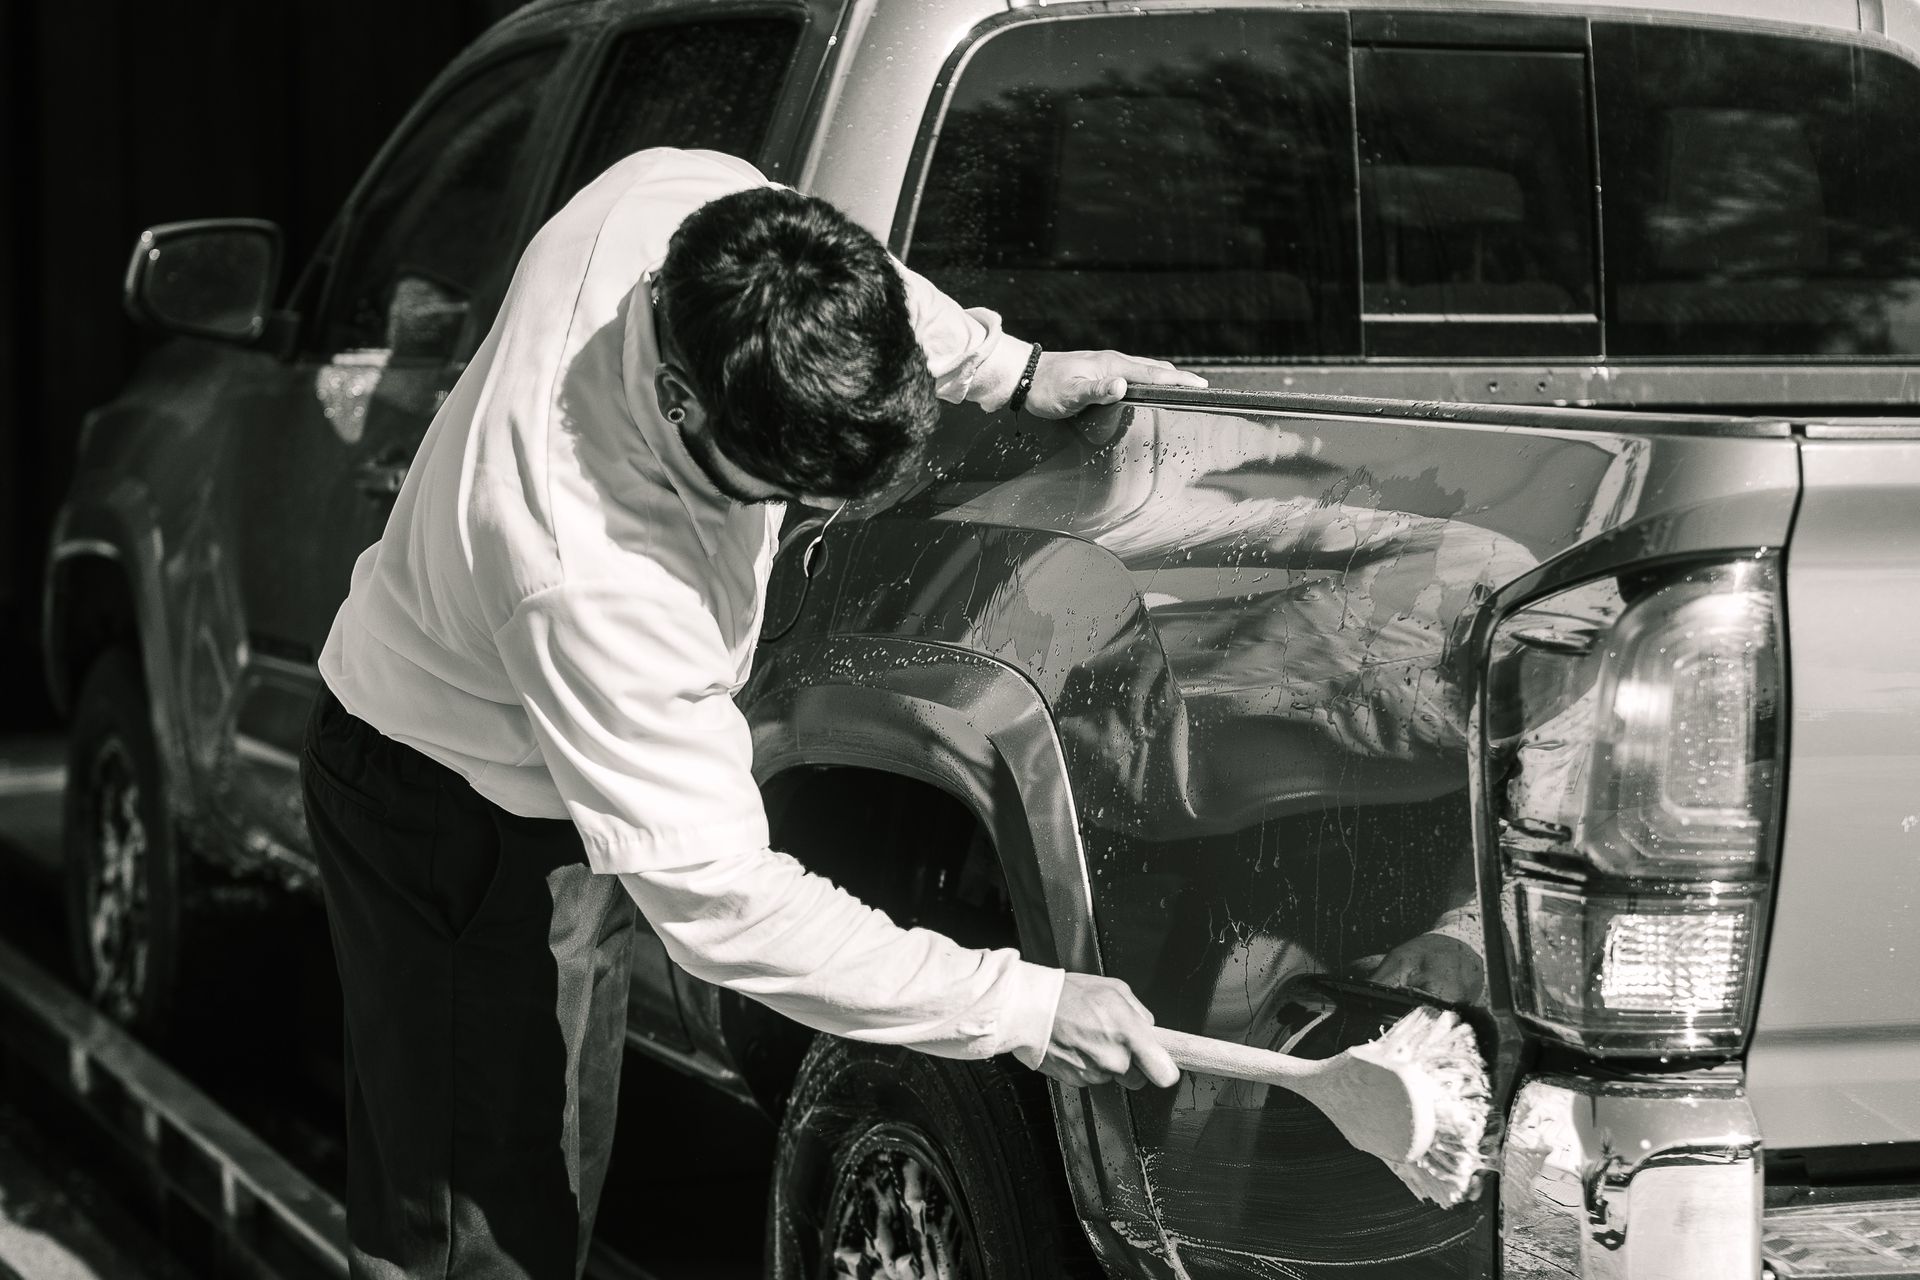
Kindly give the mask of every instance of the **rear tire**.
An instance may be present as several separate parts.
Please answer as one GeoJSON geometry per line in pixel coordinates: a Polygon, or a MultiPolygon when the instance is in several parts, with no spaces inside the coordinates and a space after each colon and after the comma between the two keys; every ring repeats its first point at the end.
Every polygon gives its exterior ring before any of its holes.
{"type": "Polygon", "coordinates": [[[1072,1208],[1057,1150],[1044,1085],[1038,1074],[1002,1061],[965,1062],[820,1036],[803,1062],[782,1122],[770,1196],[766,1270],[777,1280],[825,1280],[829,1277],[913,1277],[919,1280],[1039,1280],[1099,1274],[1072,1208]]]}
{"type": "Polygon", "coordinates": [[[74,969],[80,990],[108,1016],[151,1039],[162,1039],[173,1019],[180,978],[186,896],[179,847],[166,802],[146,687],[135,654],[118,648],[96,659],[82,684],[70,730],[64,828],[66,901],[74,969]]]}

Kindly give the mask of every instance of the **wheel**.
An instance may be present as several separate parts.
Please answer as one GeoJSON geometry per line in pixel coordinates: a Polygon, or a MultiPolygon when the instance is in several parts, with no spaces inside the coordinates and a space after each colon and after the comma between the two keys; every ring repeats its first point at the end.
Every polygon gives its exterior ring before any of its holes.
{"type": "Polygon", "coordinates": [[[124,650],[111,650],[95,662],[83,682],[70,729],[64,827],[66,896],[75,973],[81,990],[110,1017],[150,1037],[162,1037],[171,1017],[179,972],[183,890],[177,843],[166,807],[145,686],[135,655],[124,650]]]}
{"type": "Polygon", "coordinates": [[[878,1280],[1037,1280],[1099,1274],[1072,1209],[1056,1149],[1043,1080],[1015,1063],[954,1061],[821,1035],[805,1057],[782,1121],[770,1195],[767,1271],[778,1280],[878,1280]]]}

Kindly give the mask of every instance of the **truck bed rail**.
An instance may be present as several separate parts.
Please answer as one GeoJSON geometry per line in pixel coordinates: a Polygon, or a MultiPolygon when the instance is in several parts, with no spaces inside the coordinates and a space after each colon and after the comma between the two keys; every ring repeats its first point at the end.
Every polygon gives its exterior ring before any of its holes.
{"type": "Polygon", "coordinates": [[[1621,409],[1477,403],[1348,396],[1211,387],[1203,389],[1144,383],[1131,384],[1123,403],[1178,408],[1261,411],[1321,417],[1336,416],[1465,423],[1572,431],[1700,436],[1788,438],[1794,433],[1791,421],[1775,416],[1746,416],[1716,413],[1641,412],[1621,409]]]}

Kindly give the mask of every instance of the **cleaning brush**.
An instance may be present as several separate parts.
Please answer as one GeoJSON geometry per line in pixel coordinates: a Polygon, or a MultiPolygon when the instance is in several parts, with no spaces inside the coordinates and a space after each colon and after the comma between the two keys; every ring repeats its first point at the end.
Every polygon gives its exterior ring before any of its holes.
{"type": "Polygon", "coordinates": [[[1310,1101],[1332,1121],[1351,1145],[1384,1161],[1417,1196],[1447,1208],[1458,1204],[1475,1194],[1475,1175],[1490,1165],[1484,1149],[1490,1114],[1490,1088],[1471,1030],[1455,1013],[1420,1006],[1399,1020],[1382,1037],[1323,1060],[1300,1058],[1241,1044],[1156,1027],[1155,1036],[1182,1069],[1283,1088],[1310,1101]]]}

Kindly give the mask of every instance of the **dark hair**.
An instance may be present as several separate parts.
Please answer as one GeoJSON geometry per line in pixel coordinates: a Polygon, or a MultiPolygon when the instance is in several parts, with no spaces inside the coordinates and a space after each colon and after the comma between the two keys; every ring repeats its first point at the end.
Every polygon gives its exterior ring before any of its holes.
{"type": "Polygon", "coordinates": [[[824,200],[775,187],[761,187],[723,196],[694,211],[673,234],[657,281],[673,344],[712,423],[714,442],[730,460],[761,479],[802,493],[844,498],[865,497],[885,487],[912,461],[936,421],[937,407],[927,361],[914,332],[902,279],[877,239],[824,200]]]}

